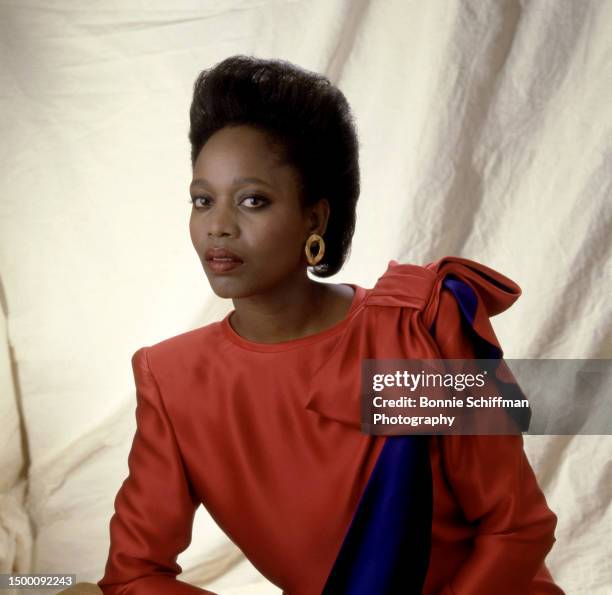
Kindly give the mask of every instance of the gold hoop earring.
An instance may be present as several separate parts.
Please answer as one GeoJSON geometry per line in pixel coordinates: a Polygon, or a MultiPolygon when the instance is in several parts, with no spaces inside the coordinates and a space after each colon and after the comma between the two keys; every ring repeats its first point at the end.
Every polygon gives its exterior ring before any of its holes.
{"type": "Polygon", "coordinates": [[[309,265],[313,266],[320,262],[324,255],[325,249],[325,243],[322,237],[318,234],[312,233],[308,238],[305,245],[305,252],[309,265]],[[316,243],[318,246],[318,250],[315,256],[312,254],[311,249],[313,243],[316,243]]]}

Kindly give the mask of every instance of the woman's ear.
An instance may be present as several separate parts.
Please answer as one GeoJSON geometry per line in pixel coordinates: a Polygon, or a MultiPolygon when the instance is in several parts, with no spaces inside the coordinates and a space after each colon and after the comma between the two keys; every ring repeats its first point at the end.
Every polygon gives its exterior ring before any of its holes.
{"type": "Polygon", "coordinates": [[[330,206],[328,200],[323,198],[318,201],[311,208],[309,219],[309,224],[308,229],[309,233],[314,233],[323,236],[326,230],[330,214],[330,206]]]}

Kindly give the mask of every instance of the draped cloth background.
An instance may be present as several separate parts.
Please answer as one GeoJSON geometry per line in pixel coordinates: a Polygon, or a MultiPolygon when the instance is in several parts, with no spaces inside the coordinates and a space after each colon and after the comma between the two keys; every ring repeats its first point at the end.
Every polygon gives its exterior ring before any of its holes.
{"type": "MultiPolygon", "coordinates": [[[[74,572],[81,581],[100,579],[108,548],[108,525],[116,492],[127,473],[127,455],[134,430],[135,399],[130,357],[137,348],[221,318],[233,305],[213,295],[188,237],[190,163],[187,136],[192,83],[199,71],[234,53],[286,59],[326,75],[345,92],[355,112],[361,143],[362,190],[351,259],[333,282],[354,282],[370,287],[391,258],[420,265],[450,254],[476,259],[519,282],[524,294],[512,309],[492,321],[507,357],[612,357],[611,313],[612,43],[612,2],[582,1],[229,0],[153,2],[0,1],[1,248],[2,312],[0,343],[0,572],[74,572]]],[[[604,594],[612,583],[611,436],[529,436],[525,447],[550,505],[558,515],[557,542],[547,560],[553,576],[568,593],[604,594]]],[[[199,507],[192,545],[179,558],[184,580],[225,594],[277,594],[199,507]]]]}

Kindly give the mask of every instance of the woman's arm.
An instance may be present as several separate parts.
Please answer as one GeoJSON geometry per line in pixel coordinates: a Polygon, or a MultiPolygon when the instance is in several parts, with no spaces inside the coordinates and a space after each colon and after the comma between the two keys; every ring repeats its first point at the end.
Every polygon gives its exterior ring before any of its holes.
{"type": "Polygon", "coordinates": [[[443,595],[457,595],[483,593],[506,595],[541,593],[563,593],[555,588],[548,590],[534,590],[532,583],[555,541],[554,532],[558,518],[548,507],[546,501],[524,452],[522,436],[445,436],[441,439],[443,464],[447,478],[468,522],[475,524],[477,530],[471,555],[451,581],[443,595]]]}
{"type": "Polygon", "coordinates": [[[176,562],[178,554],[190,544],[195,511],[200,503],[188,479],[174,433],[165,411],[157,384],[148,364],[147,349],[143,347],[134,354],[132,361],[137,397],[136,419],[137,427],[128,459],[129,473],[115,497],[115,512],[110,522],[110,547],[104,577],[97,583],[105,595],[168,595],[215,594],[177,580],[175,576],[183,570],[176,562]]]}
{"type": "MultiPolygon", "coordinates": [[[[472,554],[440,595],[470,595],[478,593],[492,593],[499,595],[563,593],[554,583],[539,575],[536,584],[532,579],[542,568],[545,558],[555,541],[554,532],[558,518],[549,508],[524,451],[522,435],[442,436],[442,457],[445,473],[468,522],[473,523],[477,528],[472,554]]],[[[466,359],[476,357],[471,338],[455,297],[448,289],[441,289],[435,336],[442,357],[466,359]]]]}

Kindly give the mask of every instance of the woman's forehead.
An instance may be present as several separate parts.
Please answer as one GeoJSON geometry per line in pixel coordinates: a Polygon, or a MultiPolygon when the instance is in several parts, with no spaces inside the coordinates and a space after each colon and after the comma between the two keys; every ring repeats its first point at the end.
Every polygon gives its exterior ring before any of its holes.
{"type": "Polygon", "coordinates": [[[273,187],[292,181],[296,182],[296,169],[279,159],[278,149],[274,149],[263,132],[251,127],[241,126],[222,129],[214,134],[203,147],[194,165],[193,174],[194,183],[203,186],[213,186],[220,183],[227,187],[251,183],[267,185],[273,187]]]}

